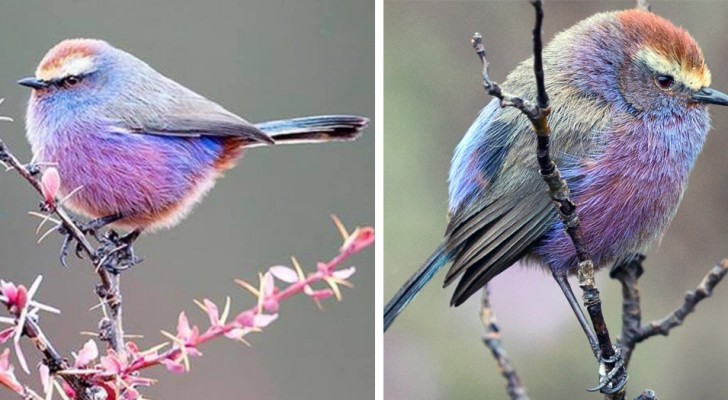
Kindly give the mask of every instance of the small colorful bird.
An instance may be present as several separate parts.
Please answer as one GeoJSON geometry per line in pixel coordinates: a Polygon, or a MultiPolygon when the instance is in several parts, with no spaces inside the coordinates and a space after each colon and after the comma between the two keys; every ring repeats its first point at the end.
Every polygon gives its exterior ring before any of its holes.
{"type": "Polygon", "coordinates": [[[246,148],[291,143],[318,143],[355,140],[369,121],[363,117],[342,115],[320,116],[267,122],[254,125],[163,75],[138,58],[101,40],[85,39],[70,39],[57,44],[42,59],[34,77],[22,79],[18,83],[33,89],[27,112],[27,134],[36,162],[40,165],[54,164],[60,173],[62,182],[59,192],[61,197],[77,190],[64,204],[78,214],[94,219],[87,227],[97,229],[105,225],[129,231],[135,236],[142,232],[172,227],[181,221],[212,187],[223,172],[233,167],[246,148]]]}
{"type": "MultiPolygon", "coordinates": [[[[571,189],[581,223],[583,238],[597,267],[644,248],[666,230],[678,207],[691,171],[709,130],[708,104],[728,105],[728,96],[710,88],[711,75],[698,45],[686,31],[651,13],[637,10],[596,14],[557,35],[542,52],[546,85],[551,101],[552,155],[571,189]]],[[[456,148],[449,175],[449,222],[443,243],[385,307],[385,330],[439,269],[452,262],[444,282],[446,286],[460,278],[450,304],[458,306],[503,271],[518,261],[543,265],[552,272],[584,326],[585,320],[565,277],[577,269],[576,251],[558,218],[539,173],[536,160],[534,138],[529,121],[513,108],[502,109],[496,99],[487,105],[456,148]]],[[[521,63],[507,78],[502,90],[529,99],[537,98],[532,58],[521,63]]]]}

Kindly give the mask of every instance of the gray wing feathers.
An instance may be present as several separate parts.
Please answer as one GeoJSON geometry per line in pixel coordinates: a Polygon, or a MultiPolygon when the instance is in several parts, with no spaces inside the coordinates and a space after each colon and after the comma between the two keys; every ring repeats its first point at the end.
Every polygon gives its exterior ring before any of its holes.
{"type": "Polygon", "coordinates": [[[456,306],[462,303],[470,296],[484,286],[487,282],[527,254],[530,249],[552,225],[556,217],[555,211],[546,193],[540,193],[540,196],[529,196],[528,202],[502,216],[494,222],[483,227],[481,233],[475,235],[463,245],[463,249],[455,259],[446,279],[446,284],[451,283],[458,275],[463,274],[452,297],[451,303],[456,306]]]}
{"type": "Polygon", "coordinates": [[[119,91],[107,110],[111,119],[117,121],[121,130],[133,133],[167,136],[188,137],[210,136],[217,137],[238,137],[249,143],[274,143],[271,138],[255,126],[216,103],[173,81],[127,53],[122,52],[125,56],[134,58],[140,71],[126,75],[125,79],[134,80],[134,87],[143,88],[140,92],[119,91]]]}

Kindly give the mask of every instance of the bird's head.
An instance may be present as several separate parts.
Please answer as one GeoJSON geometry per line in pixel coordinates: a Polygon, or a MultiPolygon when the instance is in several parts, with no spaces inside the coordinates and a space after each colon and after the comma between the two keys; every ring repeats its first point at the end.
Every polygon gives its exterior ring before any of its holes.
{"type": "Polygon", "coordinates": [[[626,101],[640,111],[671,110],[696,107],[704,108],[706,104],[728,105],[728,96],[710,88],[711,80],[711,73],[704,60],[701,49],[692,37],[683,29],[652,13],[635,10],[620,12],[618,18],[621,25],[624,42],[625,58],[618,71],[618,86],[626,101]]]}
{"type": "Polygon", "coordinates": [[[556,66],[557,73],[568,74],[570,82],[591,95],[613,105],[621,105],[633,112],[654,116],[659,113],[666,116],[693,111],[704,112],[707,104],[728,105],[728,96],[710,88],[711,74],[705,62],[701,49],[687,31],[652,13],[638,10],[623,11],[599,14],[585,20],[555,38],[555,45],[550,50],[555,58],[561,60],[556,66]]]}
{"type": "Polygon", "coordinates": [[[104,41],[92,39],[68,39],[59,43],[48,51],[39,64],[34,76],[19,80],[18,84],[32,88],[31,107],[52,115],[56,118],[81,113],[87,108],[103,102],[114,93],[114,84],[118,70],[119,51],[104,41]]]}

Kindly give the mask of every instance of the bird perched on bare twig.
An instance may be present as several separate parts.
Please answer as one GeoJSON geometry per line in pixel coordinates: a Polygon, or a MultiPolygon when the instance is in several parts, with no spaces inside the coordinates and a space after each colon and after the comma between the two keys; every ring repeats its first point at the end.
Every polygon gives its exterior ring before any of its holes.
{"type": "MultiPolygon", "coordinates": [[[[687,184],[688,176],[703,145],[710,125],[707,104],[728,105],[728,96],[710,88],[711,75],[698,45],[686,31],[652,13],[636,10],[596,14],[557,35],[543,51],[546,88],[551,98],[552,154],[572,192],[581,224],[583,239],[598,267],[636,250],[640,250],[662,234],[672,220],[687,184]]],[[[449,175],[449,221],[444,241],[385,307],[385,330],[440,268],[451,262],[445,286],[460,278],[450,304],[458,306],[502,271],[520,260],[540,264],[551,271],[586,330],[590,330],[565,277],[577,270],[576,251],[560,222],[538,171],[530,122],[515,108],[502,109],[496,99],[487,105],[456,148],[449,175]]],[[[519,64],[501,88],[528,100],[536,97],[531,59],[519,64]]]]}

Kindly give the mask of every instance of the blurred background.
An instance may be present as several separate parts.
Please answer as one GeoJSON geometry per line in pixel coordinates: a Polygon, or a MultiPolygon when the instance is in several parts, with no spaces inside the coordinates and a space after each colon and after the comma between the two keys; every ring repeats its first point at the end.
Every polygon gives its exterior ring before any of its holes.
{"type": "MultiPolygon", "coordinates": [[[[29,93],[15,81],[34,73],[37,63],[51,46],[68,37],[99,37],[138,56],[166,75],[254,122],[315,114],[355,113],[374,118],[374,1],[348,0],[148,1],[134,0],[121,2],[47,1],[4,2],[0,16],[0,97],[5,98],[0,114],[15,117],[16,123],[0,125],[0,135],[19,157],[29,161],[30,151],[24,137],[24,109],[29,93]]],[[[374,224],[374,131],[370,128],[357,143],[253,149],[216,187],[188,219],[172,231],[142,237],[135,249],[146,261],[123,275],[125,329],[128,333],[145,335],[138,343],[147,347],[164,341],[159,329],[174,331],[179,311],[186,310],[197,324],[207,321],[191,300],[208,297],[222,305],[227,294],[232,295],[234,311],[250,307],[254,299],[232,282],[236,277],[256,281],[257,273],[276,263],[289,265],[293,254],[308,268],[335,255],[341,240],[328,215],[335,213],[350,227],[374,224]]],[[[191,373],[175,377],[161,368],[151,373],[160,383],[142,393],[149,399],[183,399],[213,398],[303,399],[372,399],[374,388],[374,250],[370,250],[350,260],[360,271],[351,279],[357,287],[346,291],[343,303],[327,302],[323,314],[307,298],[294,299],[281,306],[281,317],[262,335],[250,335],[251,349],[223,339],[207,345],[202,358],[193,360],[191,373]]],[[[92,288],[97,282],[87,263],[73,260],[67,270],[57,262],[61,238],[53,235],[37,246],[34,231],[39,220],[26,214],[37,209],[38,196],[13,173],[1,173],[0,178],[0,278],[29,285],[39,273],[45,277],[38,299],[61,308],[63,317],[45,316],[41,321],[55,345],[69,356],[87,340],[78,332],[95,330],[101,311],[88,311],[98,302],[92,288]]],[[[37,388],[39,383],[36,376],[26,379],[37,388]]],[[[35,352],[25,343],[26,356],[35,352]]]]}
{"type": "MultiPolygon", "coordinates": [[[[453,149],[485,103],[491,99],[482,91],[481,64],[468,42],[475,31],[481,32],[488,52],[491,78],[500,82],[521,61],[531,56],[532,8],[526,0],[520,1],[385,1],[384,93],[386,122],[385,149],[385,303],[431,253],[442,238],[446,224],[447,196],[446,178],[453,149]]],[[[398,319],[384,338],[385,397],[391,399],[508,398],[495,362],[481,342],[483,330],[479,317],[479,294],[457,309],[448,306],[454,285],[443,291],[441,272],[398,319]]],[[[492,301],[504,338],[504,344],[530,393],[534,399],[578,399],[599,398],[584,391],[597,383],[597,367],[583,334],[558,287],[547,273],[512,267],[492,281],[492,301]]],[[[682,205],[661,245],[649,250],[641,285],[644,323],[662,317],[682,303],[684,292],[693,289],[717,260],[728,256],[728,171],[724,158],[728,150],[728,109],[712,107],[713,130],[693,172],[682,205]]],[[[632,399],[645,388],[652,388],[662,399],[724,399],[728,390],[728,343],[724,333],[728,327],[728,283],[724,283],[670,337],[656,337],[638,346],[632,359],[628,387],[632,399]]],[[[688,29],[701,46],[713,74],[713,88],[728,90],[727,1],[664,1],[652,0],[653,11],[688,29]]],[[[633,1],[547,1],[545,7],[544,37],[549,40],[556,33],[597,12],[634,7],[633,1]]],[[[613,338],[621,327],[621,290],[605,270],[596,276],[613,338]]]]}

